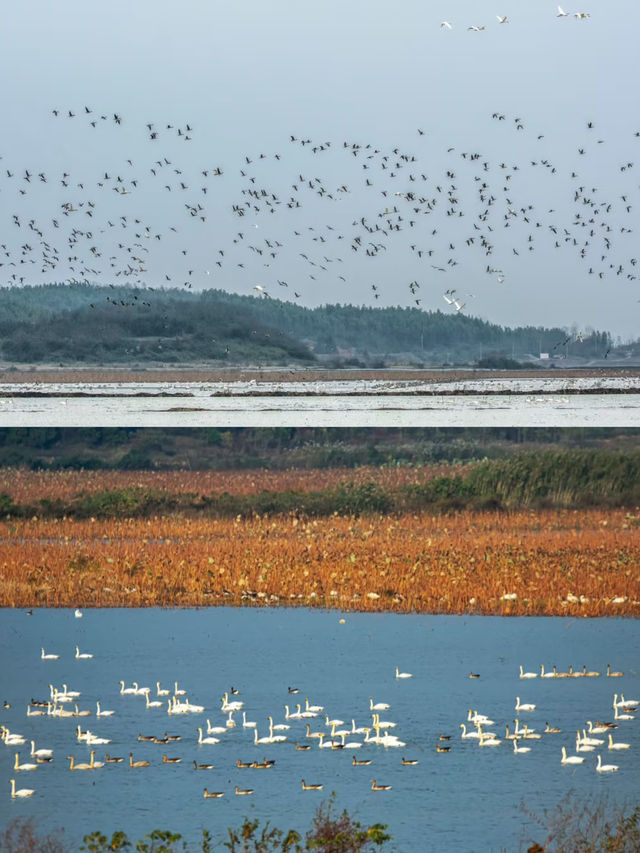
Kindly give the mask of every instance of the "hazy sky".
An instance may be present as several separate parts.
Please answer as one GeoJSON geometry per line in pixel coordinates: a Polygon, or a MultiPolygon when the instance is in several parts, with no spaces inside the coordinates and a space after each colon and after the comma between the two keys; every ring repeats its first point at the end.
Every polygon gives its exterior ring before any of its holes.
{"type": "Polygon", "coordinates": [[[463,312],[506,325],[537,324],[605,328],[626,339],[640,335],[638,239],[640,120],[637,100],[639,4],[630,0],[566,7],[567,17],[559,17],[556,3],[471,0],[440,2],[264,2],[75,0],[6,0],[0,26],[3,131],[0,152],[1,283],[37,283],[71,278],[193,288],[215,287],[258,296],[261,292],[311,306],[334,301],[456,311],[442,296],[464,303],[463,312]]]}

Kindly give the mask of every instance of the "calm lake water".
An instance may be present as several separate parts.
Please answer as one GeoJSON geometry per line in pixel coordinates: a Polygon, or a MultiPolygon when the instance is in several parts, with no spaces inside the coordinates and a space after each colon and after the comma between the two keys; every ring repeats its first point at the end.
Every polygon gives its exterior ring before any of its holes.
{"type": "MultiPolygon", "coordinates": [[[[560,766],[561,745],[574,754],[575,730],[590,720],[611,720],[613,692],[639,698],[640,629],[638,621],[351,614],[290,609],[213,609],[191,610],[89,610],[79,619],[70,610],[0,611],[1,696],[12,708],[0,712],[4,725],[54,752],[54,761],[31,772],[12,771],[15,751],[27,762],[29,747],[0,746],[0,814],[3,823],[15,816],[31,816],[42,827],[63,826],[74,841],[90,831],[123,829],[135,840],[155,828],[170,828],[195,841],[206,827],[220,840],[248,814],[284,828],[306,829],[319,802],[335,791],[338,803],[363,822],[386,822],[394,838],[394,850],[492,851],[525,849],[525,841],[543,835],[521,809],[523,803],[536,814],[553,807],[570,791],[595,801],[603,794],[615,802],[636,805],[640,794],[640,720],[621,721],[613,737],[632,746],[614,753],[598,746],[604,762],[620,765],[617,773],[597,774],[596,753],[585,753],[583,766],[560,766]],[[243,727],[241,712],[216,745],[198,745],[197,726],[225,726],[220,697],[234,685],[250,721],[257,721],[259,737],[268,736],[268,716],[285,725],[285,709],[308,699],[350,727],[371,725],[370,698],[390,705],[381,714],[406,746],[394,749],[366,743],[361,749],[324,750],[305,738],[305,723],[326,731],[324,717],[288,721],[287,742],[254,746],[252,729],[243,727]],[[540,733],[548,721],[563,731],[526,742],[532,752],[514,756],[511,741],[483,749],[460,735],[470,707],[496,721],[488,728],[502,738],[516,716],[540,733]],[[120,680],[149,687],[156,700],[156,681],[173,690],[176,679],[192,703],[205,706],[205,713],[168,716],[166,707],[146,709],[144,696],[120,695],[120,680]],[[67,755],[89,761],[89,747],[75,740],[77,723],[112,742],[96,748],[96,761],[109,754],[150,761],[150,767],[131,769],[125,764],[108,764],[98,771],[69,773],[67,755]],[[80,692],[79,708],[93,711],[83,718],[26,717],[28,700],[49,698],[51,684],[80,692]],[[527,670],[577,668],[601,671],[601,678],[519,679],[519,664],[527,670]],[[33,798],[11,801],[8,780],[15,776],[19,786],[35,789],[33,798]],[[182,740],[164,745],[138,741],[138,734],[162,736],[166,730],[182,740]],[[238,769],[235,762],[261,760],[266,756],[277,763],[268,770],[238,769]],[[435,752],[440,732],[451,736],[449,754],[435,752]],[[536,705],[535,711],[515,713],[516,697],[536,705]],[[624,672],[624,678],[604,678],[607,663],[624,672]],[[301,779],[324,786],[322,793],[302,790],[301,779]],[[96,700],[115,715],[96,719],[96,700]],[[59,660],[40,660],[40,647],[60,655],[59,660]],[[370,789],[373,778],[392,789],[376,793],[370,789]],[[371,759],[371,766],[353,767],[353,756],[371,759]],[[251,796],[235,796],[234,785],[255,790],[251,796]],[[215,764],[214,769],[195,771],[193,761],[215,764]],[[181,764],[163,764],[162,754],[182,758],[181,764]],[[395,679],[395,666],[414,675],[409,679],[395,679]],[[225,796],[204,800],[204,786],[225,796]],[[94,658],[75,660],[75,645],[94,658]],[[295,751],[294,742],[313,744],[310,751],[295,751]],[[402,766],[402,758],[419,760],[417,766],[402,766]]],[[[364,734],[346,738],[362,742],[364,734]]]]}
{"type": "Polygon", "coordinates": [[[512,379],[481,378],[450,382],[426,382],[418,380],[289,381],[102,383],[0,383],[0,425],[9,427],[34,426],[142,426],[153,427],[216,426],[220,427],[271,426],[640,426],[640,393],[637,377],[547,377],[512,379]]]}

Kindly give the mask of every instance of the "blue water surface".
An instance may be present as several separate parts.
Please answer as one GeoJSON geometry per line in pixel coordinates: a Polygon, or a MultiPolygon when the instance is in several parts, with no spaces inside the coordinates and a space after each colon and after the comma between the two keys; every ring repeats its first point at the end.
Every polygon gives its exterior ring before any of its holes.
{"type": "MultiPolygon", "coordinates": [[[[637,621],[616,619],[518,618],[341,613],[299,609],[214,608],[210,609],[95,609],[76,619],[71,609],[0,610],[0,719],[4,725],[28,739],[23,747],[0,746],[0,820],[4,825],[14,817],[32,817],[41,829],[64,827],[68,839],[77,844],[87,832],[123,830],[135,840],[156,828],[171,828],[195,843],[207,827],[221,849],[229,827],[238,827],[246,815],[285,829],[306,830],[319,803],[336,791],[336,804],[363,823],[386,822],[396,850],[498,851],[525,849],[532,839],[544,841],[544,833],[530,815],[554,808],[569,792],[595,803],[605,794],[611,803],[638,805],[640,792],[640,720],[621,721],[613,739],[630,743],[631,749],[612,752],[602,745],[579,766],[561,766],[561,745],[574,755],[576,730],[591,720],[612,720],[613,693],[639,699],[640,630],[637,621]],[[379,713],[406,746],[393,748],[367,744],[358,749],[318,749],[317,740],[305,738],[305,725],[328,732],[324,717],[285,721],[285,705],[305,704],[305,697],[348,726],[371,726],[370,697],[391,707],[379,713]],[[285,743],[253,745],[253,729],[242,727],[242,712],[216,745],[199,745],[197,727],[226,725],[220,698],[234,686],[240,693],[228,699],[243,702],[248,721],[256,721],[259,737],[268,736],[268,715],[277,724],[290,724],[285,743]],[[81,692],[77,705],[93,713],[81,718],[27,717],[27,702],[50,697],[50,684],[81,692]],[[98,761],[108,752],[126,759],[91,772],[69,772],[68,755],[88,762],[89,746],[76,740],[77,723],[112,742],[95,748],[98,761]],[[540,733],[547,721],[563,730],[526,743],[532,751],[518,756],[503,735],[516,716],[540,733]],[[470,708],[488,716],[502,745],[480,749],[475,741],[460,738],[470,708]],[[163,688],[184,688],[191,703],[205,706],[205,713],[169,716],[166,697],[156,696],[158,680],[163,688]],[[527,671],[570,667],[600,671],[600,677],[520,680],[519,664],[527,671]],[[13,772],[14,753],[29,762],[29,740],[54,751],[54,761],[31,772],[13,772]],[[144,696],[121,695],[120,681],[151,687],[150,699],[163,701],[163,708],[146,709],[144,696]],[[9,778],[36,792],[26,800],[10,799],[9,778]],[[138,734],[161,736],[167,731],[182,740],[163,745],[138,741],[138,734]],[[264,759],[276,760],[269,770],[237,768],[237,763],[264,759]],[[620,771],[608,774],[595,773],[597,752],[620,771]],[[515,713],[516,697],[536,705],[535,711],[515,713]],[[440,733],[451,736],[449,753],[436,752],[440,733]],[[624,672],[623,678],[605,678],[606,664],[624,672]],[[222,799],[204,799],[203,787],[225,793],[222,799]],[[96,701],[116,714],[96,719],[96,701]],[[151,766],[129,769],[128,753],[151,766]],[[323,786],[323,792],[303,791],[301,780],[323,786]],[[41,660],[41,647],[60,655],[59,660],[41,660]],[[195,771],[193,761],[215,764],[213,770],[195,771]],[[352,766],[353,756],[371,759],[371,766],[352,766]],[[255,791],[251,796],[235,796],[235,785],[255,791]],[[180,764],[163,764],[162,755],[183,758],[180,764]],[[392,790],[371,791],[372,778],[392,790]],[[75,659],[75,645],[94,658],[75,659]],[[312,744],[309,751],[296,751],[295,742],[312,744]],[[414,676],[396,680],[395,667],[414,676]],[[403,766],[402,758],[419,760],[416,766],[403,766]]],[[[365,735],[352,735],[346,740],[362,742],[365,735]]]]}

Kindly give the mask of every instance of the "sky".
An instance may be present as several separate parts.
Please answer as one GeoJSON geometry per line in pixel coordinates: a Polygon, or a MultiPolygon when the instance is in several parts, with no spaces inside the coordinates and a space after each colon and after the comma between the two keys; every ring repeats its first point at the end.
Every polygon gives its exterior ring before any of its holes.
{"type": "Polygon", "coordinates": [[[638,338],[640,305],[637,254],[640,124],[637,106],[639,5],[629,0],[564,7],[565,17],[554,3],[475,0],[432,2],[264,2],[76,0],[6,0],[0,24],[0,63],[3,130],[0,146],[0,283],[7,286],[79,279],[141,287],[218,288],[261,298],[281,298],[309,307],[335,302],[375,306],[397,305],[476,316],[503,325],[563,326],[576,331],[607,330],[623,340],[638,338]]]}

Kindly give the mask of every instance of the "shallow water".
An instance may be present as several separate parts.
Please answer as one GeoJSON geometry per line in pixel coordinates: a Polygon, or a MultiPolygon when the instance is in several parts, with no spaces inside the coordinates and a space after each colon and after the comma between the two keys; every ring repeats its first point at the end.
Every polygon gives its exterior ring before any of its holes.
{"type": "MultiPolygon", "coordinates": [[[[572,789],[580,798],[607,793],[614,802],[638,803],[640,722],[622,721],[613,739],[631,743],[631,749],[614,753],[600,747],[604,762],[619,764],[619,772],[602,776],[595,772],[595,753],[585,754],[585,763],[577,768],[560,766],[561,745],[573,752],[575,730],[589,719],[611,719],[613,692],[638,698],[640,630],[635,620],[465,617],[324,613],[319,611],[217,608],[196,610],[89,610],[78,620],[70,610],[1,611],[2,692],[12,707],[2,713],[2,723],[54,751],[54,762],[31,772],[12,773],[14,747],[0,747],[0,816],[34,816],[40,826],[64,825],[74,840],[91,831],[123,829],[134,839],[155,828],[171,828],[194,840],[205,826],[220,839],[246,815],[271,820],[276,826],[306,828],[319,801],[337,791],[337,802],[363,822],[387,822],[397,850],[432,849],[458,851],[518,850],[522,841],[542,835],[521,810],[521,804],[537,813],[556,804],[572,789]],[[289,720],[288,742],[255,746],[240,716],[218,744],[197,746],[197,726],[225,725],[219,699],[234,684],[250,721],[257,721],[260,738],[268,734],[267,715],[284,724],[285,707],[308,698],[348,724],[371,725],[369,696],[391,706],[382,716],[398,724],[393,731],[407,746],[391,749],[369,744],[355,750],[324,750],[296,751],[292,744],[305,741],[305,721],[289,720]],[[135,769],[117,763],[92,772],[69,773],[67,754],[86,762],[90,748],[75,741],[76,718],[25,717],[28,699],[49,697],[49,683],[80,691],[79,706],[95,713],[78,721],[112,743],[96,747],[96,757],[104,761],[104,753],[150,761],[151,767],[135,769]],[[503,737],[505,723],[513,727],[515,696],[538,707],[519,716],[539,732],[548,720],[564,732],[529,741],[531,753],[514,756],[511,744],[482,749],[459,736],[469,708],[478,709],[496,722],[489,728],[503,737]],[[143,696],[120,695],[119,680],[151,686],[154,700],[157,681],[172,689],[176,678],[191,702],[206,706],[205,713],[169,716],[164,708],[146,710],[143,696]],[[626,673],[624,678],[518,679],[518,667],[538,671],[540,665],[605,670],[607,662],[626,673]],[[37,791],[28,801],[10,801],[8,778],[37,791]],[[168,746],[137,741],[138,733],[160,736],[167,730],[183,738],[168,746]],[[261,760],[265,755],[277,763],[269,770],[237,769],[235,762],[261,760]],[[451,735],[451,753],[438,754],[435,748],[440,731],[451,735]],[[322,793],[301,791],[301,779],[325,785],[322,793]],[[95,719],[97,699],[116,715],[95,719]],[[203,787],[224,792],[222,800],[204,800],[203,787]],[[40,646],[61,655],[58,661],[41,661],[40,646]],[[370,767],[352,767],[352,754],[373,760],[370,767]],[[393,786],[389,792],[371,792],[371,779],[393,786]],[[255,789],[251,797],[235,797],[234,785],[255,789]],[[214,763],[213,771],[194,771],[192,761],[214,763]],[[75,660],[75,645],[95,656],[89,660],[75,660]],[[396,664],[415,677],[402,680],[394,678],[396,664]],[[183,758],[179,765],[163,764],[161,754],[183,758]],[[402,766],[401,757],[418,759],[418,766],[402,766]],[[300,689],[297,695],[288,694],[289,685],[300,689]]],[[[309,719],[313,730],[325,729],[323,718],[309,719]]],[[[27,760],[28,744],[20,749],[21,762],[27,760]]]]}
{"type": "MultiPolygon", "coordinates": [[[[112,383],[107,390],[93,389],[90,396],[64,396],[65,390],[59,389],[60,396],[11,396],[0,398],[0,426],[11,427],[42,426],[237,427],[248,426],[329,427],[334,426],[369,427],[512,426],[640,426],[640,393],[550,393],[533,391],[525,394],[501,393],[427,394],[410,391],[389,390],[372,393],[331,393],[254,395],[248,392],[213,393],[207,388],[186,389],[180,384],[173,384],[171,390],[156,390],[149,396],[136,396],[127,388],[112,383]]],[[[67,386],[67,394],[77,393],[79,386],[67,386]]]]}

